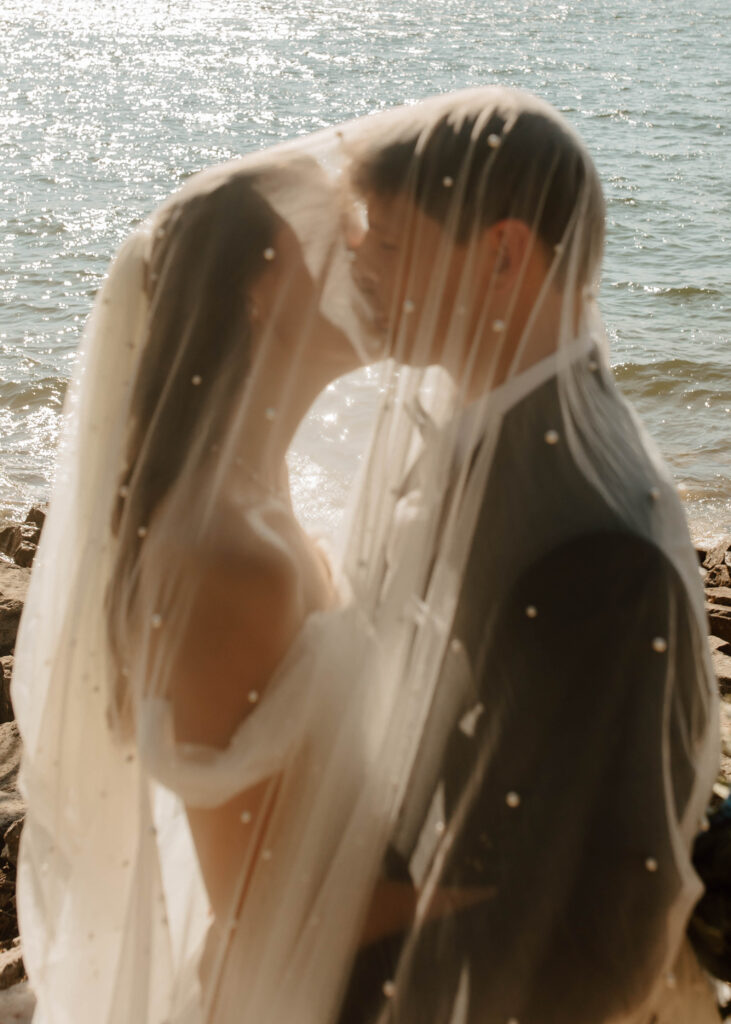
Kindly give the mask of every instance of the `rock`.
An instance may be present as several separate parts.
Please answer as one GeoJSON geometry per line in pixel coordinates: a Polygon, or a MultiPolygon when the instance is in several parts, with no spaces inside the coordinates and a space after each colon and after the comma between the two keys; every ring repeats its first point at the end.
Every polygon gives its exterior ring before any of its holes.
{"type": "Polygon", "coordinates": [[[6,990],[0,992],[0,1021],[4,1024],[31,1024],[35,1007],[35,998],[27,983],[20,983],[6,990]]]}
{"type": "Polygon", "coordinates": [[[17,794],[17,776],[21,758],[22,746],[18,726],[14,721],[0,725],[0,790],[6,792],[11,791],[17,794]]]}
{"type": "Polygon", "coordinates": [[[0,870],[0,910],[4,909],[14,900],[15,892],[15,880],[14,876],[9,876],[4,872],[0,870]]]}
{"type": "Polygon", "coordinates": [[[731,704],[724,700],[721,704],[721,755],[720,778],[727,785],[731,785],[731,704]]]}
{"type": "Polygon", "coordinates": [[[720,691],[723,696],[731,696],[731,655],[728,653],[729,647],[722,647],[712,651],[712,659],[714,670],[718,680],[720,691]]]}
{"type": "Polygon", "coordinates": [[[0,552],[12,558],[21,541],[20,532],[20,527],[16,524],[9,524],[0,529],[0,552]]]}
{"type": "Polygon", "coordinates": [[[18,860],[20,843],[25,817],[21,817],[12,824],[5,832],[5,845],[2,852],[7,859],[10,865],[16,868],[18,860]]]}
{"type": "Polygon", "coordinates": [[[731,565],[731,535],[723,538],[721,542],[712,549],[706,553],[705,557],[702,564],[706,569],[712,569],[718,566],[731,565]]]}
{"type": "Polygon", "coordinates": [[[20,981],[25,977],[25,971],[22,958],[22,952],[21,947],[17,946],[0,954],[0,990],[5,990],[20,981]]]}
{"type": "Polygon", "coordinates": [[[40,535],[40,527],[35,524],[23,524],[18,528],[19,536],[19,541],[15,548],[12,556],[16,565],[23,567],[31,567],[37,550],[37,546],[40,535]]]}
{"type": "Polygon", "coordinates": [[[13,662],[13,656],[9,655],[0,658],[0,724],[14,720],[14,715],[11,698],[11,689],[13,662]]]}
{"type": "Polygon", "coordinates": [[[12,683],[14,658],[11,654],[0,658],[0,724],[7,722],[13,721],[15,717],[12,702],[12,683]]]}
{"type": "Polygon", "coordinates": [[[731,607],[717,604],[706,603],[706,609],[709,625],[709,632],[714,636],[720,638],[725,641],[731,643],[731,607]]]}
{"type": "Polygon", "coordinates": [[[13,899],[6,907],[0,910],[0,952],[7,951],[18,937],[19,931],[15,899],[13,899]]]}
{"type": "Polygon", "coordinates": [[[4,658],[0,660],[0,723],[6,723],[13,720],[14,716],[10,694],[11,673],[5,671],[4,658]]]}
{"type": "Polygon", "coordinates": [[[7,524],[0,529],[0,552],[13,559],[16,565],[28,568],[33,562],[45,517],[45,511],[39,507],[33,507],[29,511],[24,522],[20,524],[14,523],[7,524]]]}
{"type": "Polygon", "coordinates": [[[0,656],[13,653],[20,618],[27,590],[30,574],[29,569],[13,566],[0,562],[0,656]]]}
{"type": "Polygon", "coordinates": [[[719,587],[727,587],[731,585],[731,572],[728,566],[724,565],[718,565],[711,569],[706,571],[704,583],[706,587],[710,588],[719,587]]]}
{"type": "Polygon", "coordinates": [[[45,521],[46,513],[44,509],[37,506],[31,507],[31,508],[26,516],[25,523],[28,524],[33,524],[37,526],[40,531],[45,521]]]}
{"type": "Polygon", "coordinates": [[[31,567],[37,551],[37,547],[31,544],[23,543],[17,549],[14,556],[15,564],[21,567],[31,567]]]}
{"type": "Polygon", "coordinates": [[[7,842],[7,832],[16,822],[25,816],[26,805],[18,789],[17,783],[21,757],[21,742],[16,723],[12,722],[0,725],[0,850],[2,842],[7,842]]]}
{"type": "Polygon", "coordinates": [[[715,604],[731,606],[731,587],[723,586],[719,587],[708,587],[705,592],[706,600],[713,604],[715,604]]]}
{"type": "Polygon", "coordinates": [[[35,524],[24,524],[20,526],[20,542],[14,553],[13,558],[16,565],[29,568],[32,564],[37,550],[37,545],[40,538],[40,528],[35,524]]]}

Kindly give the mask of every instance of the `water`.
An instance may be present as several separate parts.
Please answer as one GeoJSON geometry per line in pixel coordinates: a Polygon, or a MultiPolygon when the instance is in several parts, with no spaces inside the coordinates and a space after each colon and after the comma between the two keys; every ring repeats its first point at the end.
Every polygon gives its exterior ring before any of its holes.
{"type": "MultiPolygon", "coordinates": [[[[538,0],[366,0],[358,5],[337,0],[63,0],[3,0],[0,19],[0,307],[0,512],[13,514],[48,495],[63,395],[83,323],[109,259],[124,236],[191,173],[209,164],[385,106],[471,85],[499,83],[526,87],[548,98],[579,129],[598,163],[608,201],[608,238],[602,301],[618,379],[664,451],[685,496],[694,532],[702,537],[731,530],[731,378],[729,237],[731,204],[731,37],[726,0],[675,0],[587,0],[548,4],[538,0]]],[[[353,414],[367,406],[368,375],[335,385],[306,424],[295,458],[301,507],[314,524],[332,525],[343,500],[364,424],[353,414]]]]}

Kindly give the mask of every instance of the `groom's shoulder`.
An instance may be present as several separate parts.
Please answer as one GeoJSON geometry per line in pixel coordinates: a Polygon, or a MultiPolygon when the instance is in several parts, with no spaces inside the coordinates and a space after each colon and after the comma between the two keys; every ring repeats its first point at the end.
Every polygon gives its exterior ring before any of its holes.
{"type": "Polygon", "coordinates": [[[702,602],[694,591],[695,580],[679,567],[655,539],[626,530],[598,530],[571,537],[540,555],[518,573],[503,604],[499,629],[513,637],[515,646],[540,653],[540,657],[565,665],[568,651],[576,656],[577,664],[595,664],[597,659],[614,664],[628,656],[637,662],[660,661],[668,647],[677,655],[694,662],[695,643],[702,630],[702,602]]]}
{"type": "Polygon", "coordinates": [[[632,594],[651,585],[683,588],[679,574],[658,542],[653,538],[641,535],[628,529],[599,529],[572,536],[539,555],[523,572],[513,589],[513,598],[528,577],[531,591],[550,593],[552,600],[564,603],[582,602],[588,598],[603,605],[618,602],[623,597],[630,601],[632,594]]]}

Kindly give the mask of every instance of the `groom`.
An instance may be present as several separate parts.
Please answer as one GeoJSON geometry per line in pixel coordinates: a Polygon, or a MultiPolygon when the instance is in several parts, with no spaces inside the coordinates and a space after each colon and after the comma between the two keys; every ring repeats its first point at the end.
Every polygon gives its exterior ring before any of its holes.
{"type": "Polygon", "coordinates": [[[697,568],[675,492],[651,459],[590,338],[567,345],[569,371],[556,353],[562,332],[578,333],[588,289],[598,270],[603,245],[604,207],[596,171],[571,131],[541,105],[513,115],[509,92],[488,119],[441,120],[430,131],[363,155],[354,177],[367,205],[369,229],[355,254],[354,273],[390,340],[392,356],[410,364],[442,363],[472,399],[489,389],[501,415],[442,676],[447,681],[454,649],[467,654],[471,681],[457,697],[439,684],[342,1010],[340,1024],[391,1020],[395,1024],[602,1024],[644,1013],[659,1023],[716,1020],[710,989],[684,945],[666,977],[698,889],[690,862],[690,843],[699,821],[688,821],[713,759],[713,681],[701,652],[705,641],[698,613],[697,568]],[[434,857],[436,804],[451,834],[431,906],[411,931],[424,858],[434,857]],[[576,406],[567,410],[562,371],[576,388],[576,406]],[[428,331],[418,313],[429,304],[428,331]],[[434,298],[435,263],[442,287],[434,298]]]}

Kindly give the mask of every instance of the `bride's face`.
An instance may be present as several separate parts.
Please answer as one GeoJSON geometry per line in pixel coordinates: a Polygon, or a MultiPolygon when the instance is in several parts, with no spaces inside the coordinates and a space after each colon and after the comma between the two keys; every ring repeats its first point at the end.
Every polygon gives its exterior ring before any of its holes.
{"type": "Polygon", "coordinates": [[[255,337],[265,335],[274,342],[270,350],[275,361],[282,358],[297,362],[304,374],[311,365],[324,363],[339,373],[348,372],[360,363],[351,339],[329,319],[323,310],[322,293],[326,281],[314,279],[305,260],[300,240],[290,225],[282,221],[270,249],[266,253],[264,270],[249,287],[249,296],[255,337]]]}

